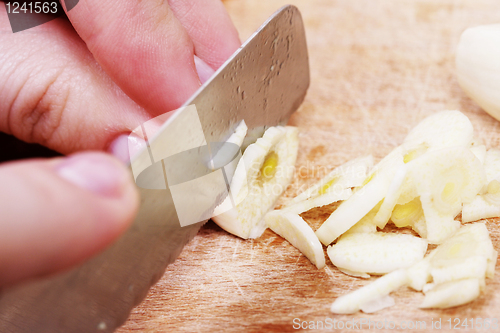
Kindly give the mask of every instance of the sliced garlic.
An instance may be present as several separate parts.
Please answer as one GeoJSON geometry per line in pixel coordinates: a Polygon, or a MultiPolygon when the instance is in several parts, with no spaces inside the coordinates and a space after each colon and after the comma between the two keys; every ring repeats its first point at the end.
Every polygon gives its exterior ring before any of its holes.
{"type": "Polygon", "coordinates": [[[439,268],[463,263],[466,259],[471,257],[482,256],[489,260],[493,260],[494,250],[488,231],[484,223],[474,223],[462,226],[455,234],[444,242],[434,250],[431,260],[431,264],[433,268],[439,268]]]}
{"type": "Polygon", "coordinates": [[[319,196],[336,189],[341,191],[346,188],[360,186],[365,179],[369,170],[373,167],[373,157],[370,155],[361,158],[357,158],[341,165],[333,170],[319,181],[291,200],[289,204],[294,204],[310,198],[319,196]]]}
{"type": "Polygon", "coordinates": [[[401,155],[394,154],[390,159],[385,160],[383,164],[379,163],[374,172],[368,177],[365,185],[355,191],[353,195],[345,201],[340,204],[339,206],[329,217],[315,233],[324,245],[328,245],[353,226],[374,208],[386,195],[393,179],[394,171],[404,164],[403,159],[401,155]]]}
{"type": "MultiPolygon", "coordinates": [[[[342,235],[342,238],[349,234],[354,233],[373,233],[377,232],[377,227],[374,222],[374,218],[378,211],[382,202],[378,203],[372,210],[353,226],[342,235]]],[[[365,272],[361,272],[349,270],[345,268],[337,267],[344,274],[356,277],[366,278],[370,278],[370,275],[365,272]]]]}
{"type": "Polygon", "coordinates": [[[365,306],[372,304],[378,300],[384,298],[393,291],[408,283],[408,278],[406,270],[401,269],[392,272],[381,277],[369,284],[348,294],[338,297],[333,303],[331,307],[331,312],[338,314],[351,314],[355,313],[365,306]]]}
{"type": "Polygon", "coordinates": [[[480,296],[481,283],[479,279],[470,278],[472,279],[467,279],[452,281],[439,285],[433,286],[433,288],[426,292],[424,300],[420,306],[420,308],[449,308],[465,304],[470,302],[480,296]]]}
{"type": "Polygon", "coordinates": [[[462,227],[451,237],[433,251],[426,261],[430,264],[424,263],[418,273],[423,274],[431,274],[433,283],[423,286],[426,296],[421,306],[423,308],[449,308],[467,303],[478,297],[485,284],[485,277],[490,277],[494,271],[497,254],[492,245],[486,226],[482,223],[474,223],[462,227]]]}
{"type": "Polygon", "coordinates": [[[474,146],[470,147],[471,152],[477,157],[480,162],[484,165],[485,160],[487,151],[485,145],[477,145],[479,146],[474,146]]]}
{"type": "Polygon", "coordinates": [[[457,230],[460,228],[460,221],[454,220],[454,216],[459,212],[453,213],[443,213],[436,209],[434,205],[435,204],[434,197],[426,193],[420,196],[420,200],[422,204],[422,208],[424,213],[425,226],[420,231],[418,228],[419,234],[425,233],[427,241],[432,244],[440,244],[449,237],[457,230]]]}
{"type": "Polygon", "coordinates": [[[466,223],[467,222],[478,221],[478,220],[500,216],[500,205],[495,205],[485,200],[484,196],[478,196],[470,203],[464,204],[462,212],[462,222],[466,223]]]}
{"type": "Polygon", "coordinates": [[[221,214],[217,214],[217,208],[214,213],[215,217],[211,218],[226,231],[245,239],[259,237],[266,228],[263,217],[274,205],[276,201],[286,188],[292,179],[298,146],[298,130],[293,127],[278,127],[270,127],[255,143],[248,146],[238,164],[231,183],[231,191],[233,195],[236,207],[221,214]]]}
{"type": "Polygon", "coordinates": [[[388,189],[388,191],[377,213],[374,217],[374,222],[379,228],[383,229],[389,220],[396,205],[399,197],[403,189],[403,185],[405,181],[407,172],[408,169],[406,165],[402,165],[396,172],[388,189]]]}
{"type": "Polygon", "coordinates": [[[408,177],[408,171],[407,174],[401,187],[399,196],[397,200],[397,205],[403,205],[408,203],[418,197],[418,193],[413,181],[412,177],[408,177]]]}
{"type": "Polygon", "coordinates": [[[284,211],[277,210],[266,214],[265,221],[268,227],[273,231],[290,242],[295,247],[301,251],[319,270],[325,266],[325,260],[322,246],[312,229],[299,215],[284,211]]]}
{"type": "MultiPolygon", "coordinates": [[[[419,196],[405,204],[397,204],[392,212],[391,221],[398,227],[405,227],[409,226],[411,227],[420,220],[423,219],[423,212],[419,196]]],[[[426,236],[419,235],[424,238],[426,236]]]]}
{"type": "Polygon", "coordinates": [[[433,283],[423,288],[426,293],[426,297],[422,306],[427,308],[432,307],[444,308],[451,307],[467,303],[478,297],[485,284],[485,278],[492,276],[496,262],[497,253],[493,248],[487,229],[483,223],[477,223],[464,226],[457,231],[454,235],[439,246],[432,252],[432,256],[429,261],[430,265],[430,273],[433,283]],[[475,281],[462,285],[462,281],[471,281],[475,281]],[[457,286],[465,289],[457,291],[457,286]]]}
{"type": "Polygon", "coordinates": [[[297,213],[301,213],[316,207],[327,205],[341,200],[345,200],[353,194],[350,188],[360,186],[366,178],[368,171],[373,165],[373,157],[370,155],[365,157],[352,160],[336,168],[315,184],[291,200],[285,209],[297,213]]]}
{"type": "Polygon", "coordinates": [[[500,179],[500,150],[492,148],[487,151],[485,157],[484,162],[484,166],[487,179],[488,183],[489,182],[496,179],[500,179]]]}
{"type": "Polygon", "coordinates": [[[425,219],[427,238],[429,242],[439,244],[457,230],[460,222],[453,220],[460,211],[463,203],[471,202],[484,186],[486,178],[482,164],[468,148],[462,147],[451,147],[436,151],[430,152],[408,164],[409,169],[408,176],[412,178],[412,183],[419,195],[425,219]]]}
{"type": "Polygon", "coordinates": [[[365,303],[361,305],[360,310],[365,313],[374,313],[381,310],[395,305],[395,302],[393,298],[388,295],[384,296],[382,296],[369,302],[365,303]]]}
{"type": "Polygon", "coordinates": [[[425,285],[432,279],[431,273],[431,268],[430,259],[432,256],[432,252],[430,254],[420,261],[413,265],[407,269],[408,279],[408,285],[415,290],[422,291],[425,285]]]}
{"type": "Polygon", "coordinates": [[[399,269],[380,278],[372,283],[346,295],[339,297],[332,305],[332,312],[337,313],[353,313],[362,308],[362,304],[368,304],[388,294],[403,285],[407,285],[416,290],[426,292],[426,297],[421,307],[426,308],[436,307],[445,308],[467,303],[478,297],[485,284],[484,278],[493,276],[497,259],[497,253],[493,248],[488,232],[484,223],[475,223],[463,226],[451,237],[435,249],[426,257],[406,269],[399,269]]]}
{"type": "Polygon", "coordinates": [[[327,252],[330,259],[334,265],[345,270],[356,272],[361,272],[375,274],[384,274],[400,268],[407,268],[421,260],[424,256],[427,248],[427,242],[421,238],[406,234],[387,233],[377,232],[375,233],[356,233],[346,234],[341,237],[336,244],[328,247],[327,252]]]}
{"type": "Polygon", "coordinates": [[[492,250],[490,255],[488,258],[486,272],[486,278],[493,278],[495,273],[495,268],[498,256],[498,252],[496,250],[492,250]]]}
{"type": "Polygon", "coordinates": [[[359,221],[342,235],[343,236],[347,235],[351,233],[372,233],[377,232],[377,226],[374,221],[374,218],[379,210],[382,203],[382,201],[381,201],[367,214],[359,221]]]}
{"type": "Polygon", "coordinates": [[[484,185],[486,181],[486,176],[482,164],[468,148],[460,147],[452,147],[441,150],[430,152],[421,158],[414,161],[409,171],[412,178],[413,182],[419,193],[429,193],[433,201],[433,206],[442,213],[456,214],[460,211],[462,203],[471,202],[484,185]]]}
{"type": "MultiPolygon", "coordinates": [[[[464,114],[459,111],[442,111],[434,114],[424,119],[411,130],[405,139],[402,145],[408,154],[415,154],[419,156],[428,151],[432,151],[454,146],[469,147],[473,139],[473,127],[469,119],[464,114]]],[[[405,157],[408,160],[413,160],[415,158],[405,157]]]]}
{"type": "MultiPolygon", "coordinates": [[[[472,125],[467,117],[459,111],[442,111],[429,116],[423,120],[414,128],[408,134],[400,148],[405,164],[412,165],[417,158],[426,155],[425,153],[451,147],[470,147],[474,141],[472,125]]],[[[397,204],[405,204],[415,199],[418,195],[415,185],[411,177],[406,177],[399,191],[399,196],[397,200],[397,204]]]]}
{"type": "Polygon", "coordinates": [[[456,52],[456,64],[458,81],[463,90],[487,112],[500,121],[500,79],[500,24],[493,24],[474,27],[466,30],[462,33],[456,52]]]}
{"type": "Polygon", "coordinates": [[[462,221],[467,222],[476,221],[482,219],[500,216],[500,150],[496,149],[491,149],[486,152],[484,160],[484,168],[486,176],[486,184],[483,189],[482,193],[477,196],[473,201],[467,204],[464,204],[462,212],[462,221]]]}
{"type": "Polygon", "coordinates": [[[324,206],[339,201],[348,199],[353,193],[351,189],[347,188],[340,191],[336,191],[328,192],[322,195],[314,197],[309,198],[303,201],[298,202],[292,205],[291,204],[282,209],[297,214],[310,210],[313,208],[324,206]]]}
{"type": "Polygon", "coordinates": [[[340,268],[336,267],[340,270],[339,271],[345,274],[350,276],[363,278],[365,279],[369,279],[370,277],[370,275],[364,272],[358,272],[352,271],[345,269],[340,268]]]}
{"type": "Polygon", "coordinates": [[[475,278],[484,280],[486,273],[488,259],[484,256],[473,256],[464,259],[464,260],[458,263],[441,267],[432,268],[430,272],[434,284],[439,284],[446,282],[468,278],[475,278]]]}

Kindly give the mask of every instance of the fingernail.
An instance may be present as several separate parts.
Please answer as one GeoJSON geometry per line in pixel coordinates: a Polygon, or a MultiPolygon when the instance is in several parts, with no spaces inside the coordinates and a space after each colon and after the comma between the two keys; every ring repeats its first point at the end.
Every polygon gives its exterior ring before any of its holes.
{"type": "Polygon", "coordinates": [[[115,140],[113,140],[109,146],[108,151],[114,156],[124,163],[128,163],[130,162],[130,158],[128,146],[128,135],[123,134],[123,135],[118,136],[115,140]]]}
{"type": "Polygon", "coordinates": [[[117,137],[109,146],[108,150],[110,153],[121,161],[126,164],[131,163],[130,158],[135,156],[139,152],[146,148],[146,143],[144,139],[139,137],[133,133],[129,135],[124,134],[117,137]]]}
{"type": "Polygon", "coordinates": [[[126,183],[128,175],[124,166],[110,156],[103,153],[82,153],[65,158],[61,163],[56,166],[56,171],[60,177],[81,188],[88,190],[97,194],[109,197],[120,197],[123,191],[123,188],[126,183]]]}
{"type": "Polygon", "coordinates": [[[213,75],[215,71],[207,64],[202,60],[195,55],[194,58],[196,69],[198,73],[198,75],[202,84],[204,83],[213,75]]]}

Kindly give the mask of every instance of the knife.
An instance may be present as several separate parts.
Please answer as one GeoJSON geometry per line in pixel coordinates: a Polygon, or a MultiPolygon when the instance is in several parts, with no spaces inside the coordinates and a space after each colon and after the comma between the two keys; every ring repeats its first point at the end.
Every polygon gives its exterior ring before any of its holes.
{"type": "MultiPolygon", "coordinates": [[[[151,286],[161,278],[167,266],[175,260],[186,243],[192,239],[206,220],[192,224],[181,226],[172,197],[169,180],[166,180],[161,161],[152,161],[144,178],[136,177],[141,199],[139,212],[131,227],[114,243],[104,251],[81,265],[56,275],[37,279],[0,291],[0,332],[112,332],[124,323],[133,307],[143,300],[151,286]],[[164,183],[158,186],[146,185],[164,183]]],[[[214,143],[226,140],[240,121],[244,119],[249,129],[245,144],[253,142],[270,126],[285,124],[290,116],[302,103],[309,85],[309,70],[307,49],[302,19],[297,7],[288,5],[275,12],[194,95],[162,125],[156,135],[148,141],[148,147],[132,161],[131,168],[155,147],[169,150],[168,156],[190,149],[198,143],[189,136],[193,124],[190,110],[195,106],[205,142],[209,146],[214,143]]],[[[212,207],[222,199],[213,197],[212,207]]]]}

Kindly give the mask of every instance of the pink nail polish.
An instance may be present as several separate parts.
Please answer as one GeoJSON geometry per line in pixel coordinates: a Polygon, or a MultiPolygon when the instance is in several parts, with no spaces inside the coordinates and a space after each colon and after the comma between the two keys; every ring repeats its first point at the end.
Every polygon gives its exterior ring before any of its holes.
{"type": "Polygon", "coordinates": [[[56,166],[56,171],[60,177],[75,185],[100,195],[111,197],[118,197],[122,194],[122,190],[128,176],[125,168],[117,161],[110,156],[103,153],[81,153],[65,158],[61,163],[56,166]]]}

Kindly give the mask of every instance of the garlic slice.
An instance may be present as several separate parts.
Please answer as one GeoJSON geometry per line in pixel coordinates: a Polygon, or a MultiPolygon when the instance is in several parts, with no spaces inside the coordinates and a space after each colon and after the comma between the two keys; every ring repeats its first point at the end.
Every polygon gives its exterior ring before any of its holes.
{"type": "Polygon", "coordinates": [[[395,302],[393,298],[388,295],[385,295],[371,301],[363,304],[359,309],[365,313],[374,313],[381,310],[395,305],[395,302]]]}
{"type": "Polygon", "coordinates": [[[344,233],[343,233],[342,237],[351,233],[373,233],[377,232],[377,226],[374,221],[374,218],[379,210],[382,203],[383,202],[379,202],[374,208],[359,221],[353,226],[344,233]]]}
{"type": "Polygon", "coordinates": [[[373,165],[373,157],[371,155],[364,157],[355,159],[344,164],[338,167],[333,170],[319,181],[291,200],[284,209],[299,214],[313,208],[328,205],[335,202],[348,199],[352,194],[351,188],[361,185],[366,178],[368,171],[373,165]]]}
{"type": "Polygon", "coordinates": [[[419,234],[425,232],[426,238],[430,244],[440,244],[449,237],[457,230],[460,228],[460,222],[453,219],[458,212],[444,213],[435,208],[435,204],[434,197],[426,193],[420,196],[420,201],[421,201],[424,214],[425,225],[424,230],[420,230],[419,234]]]}
{"type": "Polygon", "coordinates": [[[430,272],[434,284],[439,284],[455,280],[459,280],[467,278],[476,278],[484,281],[486,272],[488,259],[484,256],[474,256],[463,259],[465,260],[458,263],[441,267],[432,268],[430,272]]]}
{"type": "MultiPolygon", "coordinates": [[[[422,219],[423,219],[423,212],[420,200],[418,196],[412,200],[407,203],[403,204],[399,204],[395,206],[391,216],[391,221],[398,227],[405,227],[410,226],[412,227],[422,219]]],[[[426,237],[419,233],[421,237],[425,238],[426,237]]]]}
{"type": "Polygon", "coordinates": [[[486,176],[486,184],[483,190],[484,193],[480,194],[470,203],[464,204],[462,212],[462,222],[469,222],[487,218],[496,217],[500,216],[500,150],[496,149],[491,149],[486,152],[484,160],[484,168],[486,176]]]}
{"type": "Polygon", "coordinates": [[[325,266],[325,259],[322,246],[318,239],[311,228],[299,215],[284,211],[276,210],[265,215],[265,221],[268,227],[273,231],[290,242],[295,247],[301,251],[319,270],[325,266]]]}
{"type": "Polygon", "coordinates": [[[500,150],[492,148],[487,151],[485,157],[484,162],[484,166],[487,179],[488,182],[492,182],[491,181],[496,179],[500,179],[500,150]]]}
{"type": "Polygon", "coordinates": [[[331,307],[331,312],[338,314],[351,314],[355,313],[365,306],[372,304],[378,300],[385,297],[395,290],[408,283],[408,276],[406,270],[401,269],[392,272],[381,277],[369,284],[348,294],[338,297],[333,303],[331,307]]]}
{"type": "Polygon", "coordinates": [[[488,257],[486,272],[485,276],[487,277],[485,278],[493,278],[495,273],[495,268],[498,256],[498,252],[497,251],[493,249],[488,257]]]}
{"type": "Polygon", "coordinates": [[[347,188],[338,192],[336,191],[328,192],[322,195],[316,197],[312,197],[307,199],[285,207],[281,210],[284,210],[298,214],[302,213],[317,207],[321,207],[339,201],[348,199],[353,193],[351,189],[347,188]]]}
{"type": "Polygon", "coordinates": [[[471,202],[481,190],[487,180],[482,164],[468,148],[462,147],[451,147],[436,151],[430,152],[408,164],[409,169],[408,176],[412,178],[412,183],[419,195],[425,219],[426,238],[432,243],[439,244],[459,228],[459,222],[454,220],[455,216],[460,212],[463,203],[471,202]]]}
{"type": "Polygon", "coordinates": [[[413,265],[407,269],[408,279],[408,286],[417,291],[422,291],[425,285],[432,279],[431,273],[431,267],[430,260],[432,257],[433,251],[430,254],[420,261],[413,265]]]}
{"type": "Polygon", "coordinates": [[[480,162],[484,165],[484,164],[486,157],[487,150],[485,145],[477,145],[479,146],[474,146],[470,147],[471,152],[477,157],[480,162]]]}
{"type": "Polygon", "coordinates": [[[353,226],[374,208],[379,202],[385,198],[391,184],[394,175],[394,171],[404,164],[402,155],[395,153],[388,159],[383,160],[374,168],[375,170],[368,177],[365,181],[366,184],[356,190],[354,194],[345,201],[341,203],[338,207],[321,226],[315,233],[324,245],[328,245],[353,226]]]}
{"type": "Polygon", "coordinates": [[[466,223],[467,222],[478,221],[478,220],[500,216],[500,205],[495,205],[490,203],[485,200],[483,196],[478,196],[470,203],[464,204],[462,212],[462,222],[466,223]]]}
{"type": "Polygon", "coordinates": [[[332,263],[336,266],[345,270],[356,272],[364,272],[374,274],[383,274],[388,273],[400,268],[407,268],[423,259],[427,249],[427,243],[424,239],[407,234],[385,233],[377,232],[375,233],[355,233],[345,234],[338,240],[336,244],[328,247],[327,252],[332,263]]]}
{"type": "MultiPolygon", "coordinates": [[[[279,126],[267,129],[262,138],[247,147],[237,166],[230,186],[232,195],[225,200],[233,198],[237,206],[212,218],[217,224],[230,233],[245,239],[259,237],[267,229],[263,217],[274,206],[276,201],[290,183],[293,175],[298,147],[298,130],[294,127],[283,127],[279,126]]],[[[218,214],[216,209],[214,215],[218,214]]]]}
{"type": "MultiPolygon", "coordinates": [[[[412,129],[406,137],[402,145],[406,151],[406,154],[414,154],[418,152],[416,155],[421,155],[425,152],[428,152],[454,146],[469,147],[473,139],[473,127],[468,117],[459,111],[455,110],[451,111],[442,111],[434,114],[424,119],[412,129]]],[[[407,161],[415,159],[405,155],[407,161]]]]}
{"type": "Polygon", "coordinates": [[[420,306],[420,308],[450,308],[468,303],[479,297],[481,288],[481,283],[479,279],[470,278],[472,279],[465,279],[456,281],[452,281],[432,287],[433,288],[426,292],[424,300],[420,306]]]}
{"type": "Polygon", "coordinates": [[[366,178],[368,172],[373,166],[373,157],[370,155],[352,160],[341,165],[330,172],[319,181],[292,199],[289,204],[292,205],[305,200],[325,194],[332,191],[337,191],[341,192],[345,189],[353,187],[360,186],[366,178]]]}
{"type": "Polygon", "coordinates": [[[408,169],[406,165],[402,165],[396,172],[388,189],[388,191],[377,213],[374,217],[374,222],[379,228],[383,229],[389,220],[396,205],[401,193],[403,189],[403,185],[405,181],[407,172],[408,169]]]}
{"type": "Polygon", "coordinates": [[[339,270],[341,272],[345,274],[350,276],[363,278],[365,279],[369,279],[371,276],[368,274],[364,272],[358,272],[352,271],[345,269],[344,269],[337,267],[339,270]]]}
{"type": "Polygon", "coordinates": [[[431,260],[430,262],[433,268],[439,268],[463,263],[466,259],[471,257],[482,256],[489,260],[497,259],[494,256],[494,249],[487,229],[484,223],[477,222],[479,223],[468,224],[463,226],[451,237],[433,251],[431,260]]]}

